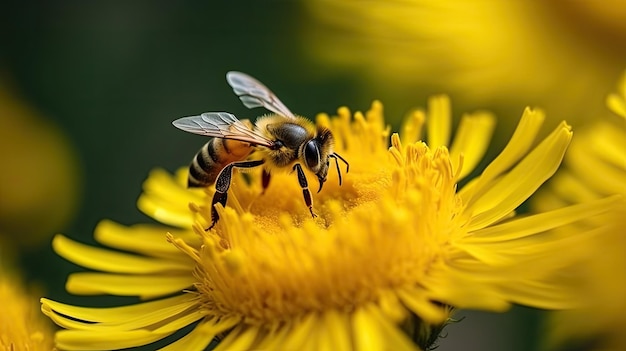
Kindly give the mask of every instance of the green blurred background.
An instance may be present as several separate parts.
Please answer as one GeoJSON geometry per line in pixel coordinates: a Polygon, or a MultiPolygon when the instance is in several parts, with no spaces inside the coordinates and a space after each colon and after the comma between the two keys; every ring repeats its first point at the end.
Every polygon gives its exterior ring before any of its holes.
{"type": "MultiPolygon", "coordinates": [[[[420,72],[405,72],[409,83],[398,85],[396,76],[387,87],[384,72],[373,80],[368,69],[337,66],[312,54],[313,50],[336,50],[332,45],[324,49],[325,41],[339,38],[349,43],[354,34],[344,28],[316,20],[309,5],[288,1],[223,1],[219,2],[183,1],[59,1],[53,2],[6,2],[0,15],[2,42],[0,53],[0,82],[7,96],[0,120],[14,138],[5,138],[2,144],[3,173],[11,175],[1,179],[5,209],[11,209],[36,182],[42,182],[47,190],[19,213],[1,215],[0,230],[6,243],[3,255],[13,257],[30,282],[43,285],[47,296],[64,302],[93,304],[92,300],[69,295],[62,289],[67,273],[81,269],[58,258],[48,246],[52,234],[59,232],[83,242],[94,243],[91,232],[100,219],[109,218],[124,224],[151,221],[134,207],[144,179],[153,167],[162,167],[172,171],[186,164],[206,139],[178,131],[170,125],[174,118],[210,111],[228,111],[250,119],[263,112],[245,109],[225,82],[225,72],[237,69],[255,76],[268,85],[294,112],[311,117],[320,112],[332,113],[345,104],[353,110],[366,110],[373,99],[382,99],[389,122],[395,126],[411,107],[424,106],[427,95],[437,92],[448,92],[445,82],[437,82],[437,77],[420,78],[420,72]],[[41,239],[24,240],[27,235],[41,239]]],[[[464,321],[448,328],[439,350],[532,350],[538,337],[540,312],[517,307],[508,314],[468,313],[464,321]]],[[[538,102],[533,97],[526,102],[495,97],[475,99],[458,93],[459,84],[450,84],[456,119],[463,109],[489,108],[515,122],[525,105],[538,102]]],[[[516,123],[503,122],[495,140],[506,140],[516,123]]],[[[602,96],[611,86],[589,88],[594,95],[602,96]]],[[[363,63],[363,51],[354,51],[354,62],[363,63]]],[[[589,102],[595,108],[603,103],[594,100],[589,102]]],[[[550,123],[546,130],[554,128],[557,123],[550,123]]],[[[346,23],[360,19],[347,17],[346,23]]]]}

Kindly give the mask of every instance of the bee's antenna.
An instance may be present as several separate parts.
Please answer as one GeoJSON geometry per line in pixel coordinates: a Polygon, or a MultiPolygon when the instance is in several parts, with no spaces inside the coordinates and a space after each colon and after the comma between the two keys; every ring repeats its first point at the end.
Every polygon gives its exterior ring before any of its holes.
{"type": "Polygon", "coordinates": [[[334,158],[335,161],[338,174],[339,182],[340,187],[342,184],[342,176],[338,162],[338,158],[339,159],[346,164],[346,173],[350,172],[349,171],[349,163],[342,157],[338,154],[336,153],[334,153],[330,155],[330,157],[334,158]]]}

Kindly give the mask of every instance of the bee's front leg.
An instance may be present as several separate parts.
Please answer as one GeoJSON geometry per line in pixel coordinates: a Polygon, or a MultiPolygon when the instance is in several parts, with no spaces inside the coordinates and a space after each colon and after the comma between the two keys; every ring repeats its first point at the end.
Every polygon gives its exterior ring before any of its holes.
{"type": "Polygon", "coordinates": [[[251,168],[259,166],[263,164],[265,160],[256,160],[252,161],[239,161],[230,163],[221,170],[216,180],[215,185],[216,191],[212,199],[211,212],[212,223],[210,227],[205,230],[207,231],[213,228],[219,219],[219,216],[215,206],[218,202],[225,208],[227,200],[227,195],[232,179],[232,174],[233,168],[251,168]]]}
{"type": "Polygon", "coordinates": [[[311,194],[308,188],[308,182],[300,164],[296,163],[293,168],[297,173],[299,185],[301,186],[303,193],[304,200],[313,218],[318,216],[313,212],[312,205],[312,201],[311,194]]]}

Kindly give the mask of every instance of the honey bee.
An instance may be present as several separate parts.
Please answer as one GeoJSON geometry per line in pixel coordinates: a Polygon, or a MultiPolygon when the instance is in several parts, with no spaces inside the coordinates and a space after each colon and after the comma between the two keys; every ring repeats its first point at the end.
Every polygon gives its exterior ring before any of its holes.
{"type": "Polygon", "coordinates": [[[273,113],[258,118],[254,126],[247,120],[240,120],[232,114],[225,112],[207,112],[200,115],[180,118],[172,122],[174,126],[186,132],[212,137],[193,158],[189,168],[188,187],[207,187],[214,184],[216,190],[212,200],[212,223],[208,230],[216,224],[219,218],[215,205],[219,203],[226,207],[228,189],[231,183],[233,169],[247,169],[262,166],[262,186],[263,192],[269,185],[271,172],[275,170],[290,170],[295,171],[306,204],[312,217],[316,217],[311,196],[303,167],[315,174],[319,182],[319,193],[327,177],[331,157],[335,162],[340,186],[343,182],[338,159],[346,165],[346,174],[349,170],[349,163],[333,150],[333,135],[329,129],[317,126],[307,118],[293,114],[265,85],[249,75],[239,72],[231,71],[226,74],[227,81],[244,105],[249,108],[264,107],[273,113]]]}

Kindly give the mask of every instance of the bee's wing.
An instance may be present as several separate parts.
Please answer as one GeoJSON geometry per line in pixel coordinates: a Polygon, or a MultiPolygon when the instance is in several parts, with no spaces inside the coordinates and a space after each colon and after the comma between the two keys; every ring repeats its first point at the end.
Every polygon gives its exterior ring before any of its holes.
{"type": "Polygon", "coordinates": [[[264,107],[269,110],[280,115],[291,118],[295,118],[295,116],[276,96],[273,92],[262,83],[250,76],[241,72],[231,71],[227,73],[226,77],[229,84],[245,106],[249,108],[264,107]]]}
{"type": "Polygon", "coordinates": [[[255,145],[260,145],[268,147],[273,146],[274,142],[257,132],[251,129],[233,115],[225,112],[208,112],[200,115],[180,118],[172,122],[174,126],[184,131],[200,135],[220,138],[237,140],[249,143],[255,145]]]}

